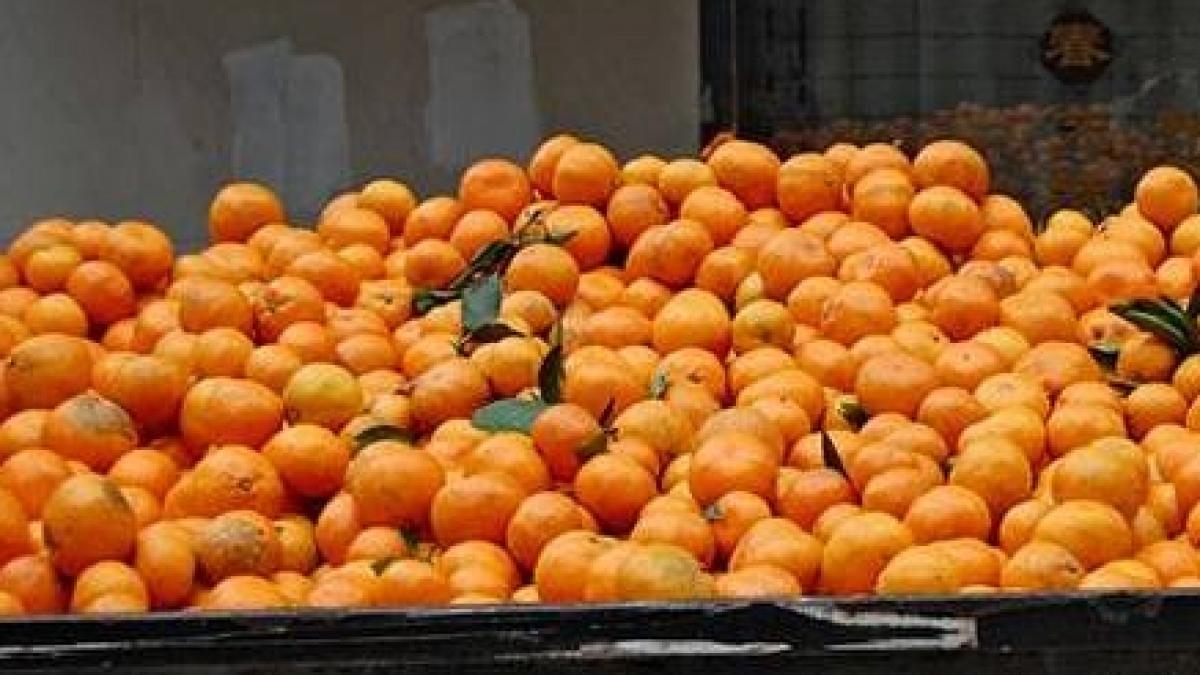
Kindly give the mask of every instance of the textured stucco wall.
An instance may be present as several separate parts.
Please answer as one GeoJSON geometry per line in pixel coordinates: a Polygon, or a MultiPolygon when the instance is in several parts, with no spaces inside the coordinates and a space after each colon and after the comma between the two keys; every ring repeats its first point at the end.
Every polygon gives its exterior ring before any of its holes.
{"type": "Polygon", "coordinates": [[[649,149],[668,154],[695,150],[698,125],[697,0],[37,0],[7,0],[0,5],[0,235],[5,240],[32,218],[47,215],[150,218],[168,228],[187,247],[202,243],[205,206],[218,183],[236,177],[257,177],[275,184],[301,221],[334,189],[378,175],[402,177],[425,194],[453,189],[453,177],[466,157],[490,153],[527,154],[529,139],[568,128],[600,139],[622,155],[649,149]]]}

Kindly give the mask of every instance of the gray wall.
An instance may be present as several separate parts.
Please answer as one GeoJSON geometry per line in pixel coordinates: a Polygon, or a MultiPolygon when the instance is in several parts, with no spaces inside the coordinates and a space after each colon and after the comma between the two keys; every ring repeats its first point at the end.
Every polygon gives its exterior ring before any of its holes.
{"type": "Polygon", "coordinates": [[[694,150],[698,132],[697,0],[4,0],[0,5],[0,235],[5,241],[33,218],[48,215],[150,218],[170,229],[185,248],[202,242],[207,201],[219,183],[238,177],[263,179],[282,192],[295,219],[308,219],[333,190],[375,176],[396,176],[426,194],[454,189],[454,177],[468,158],[494,153],[525,158],[538,137],[566,128],[597,138],[625,157],[647,150],[670,155],[694,150]]]}
{"type": "MultiPolygon", "coordinates": [[[[1196,0],[1082,0],[1073,3],[1055,0],[809,0],[808,57],[813,80],[816,113],[824,117],[850,116],[864,118],[919,114],[953,107],[962,101],[977,101],[992,105],[1012,105],[1027,101],[1053,102],[1063,100],[1118,101],[1134,115],[1166,103],[1196,109],[1200,104],[1200,19],[1196,0]],[[1108,26],[1114,37],[1114,61],[1099,80],[1084,88],[1065,87],[1041,66],[1038,42],[1056,14],[1068,6],[1085,8],[1108,26]]],[[[791,0],[776,0],[783,7],[792,6],[791,0]]]]}

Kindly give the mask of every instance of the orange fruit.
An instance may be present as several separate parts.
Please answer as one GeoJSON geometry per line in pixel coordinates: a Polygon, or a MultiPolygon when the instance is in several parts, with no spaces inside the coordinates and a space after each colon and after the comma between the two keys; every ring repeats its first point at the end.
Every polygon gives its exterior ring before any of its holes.
{"type": "Polygon", "coordinates": [[[810,530],[814,527],[818,519],[826,510],[839,504],[851,504],[855,498],[854,491],[848,480],[837,471],[824,467],[810,468],[787,478],[781,471],[776,490],[776,507],[779,514],[810,530]]]}
{"type": "Polygon", "coordinates": [[[553,209],[545,218],[544,225],[551,234],[569,238],[562,244],[563,248],[575,258],[581,269],[590,270],[602,265],[609,256],[612,237],[603,215],[593,207],[585,205],[565,205],[553,209]]]}
{"type": "Polygon", "coordinates": [[[33,543],[30,537],[30,521],[26,514],[24,506],[17,496],[0,487],[0,564],[22,555],[33,553],[33,543]]]}
{"type": "Polygon", "coordinates": [[[1022,449],[1010,440],[1002,438],[985,438],[973,442],[960,451],[948,476],[948,483],[966,488],[983,498],[991,510],[993,517],[998,519],[1008,508],[1029,496],[1033,487],[1033,471],[1026,455],[1022,449]]]}
{"type": "Polygon", "coordinates": [[[225,377],[215,377],[196,383],[184,397],[179,414],[181,430],[185,442],[199,449],[213,445],[240,444],[257,447],[269,438],[282,424],[284,411],[282,402],[274,392],[255,382],[225,377]],[[229,419],[238,419],[238,425],[227,424],[229,419]]]}
{"type": "Polygon", "coordinates": [[[274,524],[263,516],[252,511],[237,510],[224,513],[208,521],[193,540],[199,570],[214,583],[229,577],[244,574],[266,576],[277,570],[281,553],[281,545],[274,524]]]}
{"type": "Polygon", "coordinates": [[[711,527],[704,517],[694,512],[682,510],[661,510],[643,513],[628,536],[631,541],[644,544],[667,544],[678,547],[689,552],[702,566],[709,567],[714,562],[716,551],[716,541],[711,527]]]}
{"type": "Polygon", "coordinates": [[[972,390],[986,378],[1004,371],[1007,365],[1002,355],[996,349],[984,344],[968,341],[947,345],[934,360],[934,366],[938,380],[942,385],[972,390]]]}
{"type": "Polygon", "coordinates": [[[998,299],[992,287],[985,282],[974,277],[962,276],[955,276],[947,278],[929,290],[929,297],[932,302],[930,320],[953,339],[966,339],[995,324],[999,314],[998,299]]]}
{"type": "Polygon", "coordinates": [[[756,523],[771,516],[771,506],[767,501],[752,493],[741,491],[733,491],[727,493],[708,506],[702,514],[709,521],[716,545],[717,560],[727,561],[747,531],[756,523]]]}
{"type": "Polygon", "coordinates": [[[619,170],[618,164],[610,152],[602,146],[594,143],[575,143],[568,146],[558,157],[552,172],[551,191],[555,199],[567,204],[587,204],[599,207],[604,205],[609,196],[616,187],[619,170]]]}
{"type": "Polygon", "coordinates": [[[913,198],[908,208],[908,218],[913,231],[950,252],[964,252],[970,250],[983,233],[984,223],[978,207],[967,194],[954,187],[941,185],[921,189],[913,198]]]}
{"type": "Polygon", "coordinates": [[[749,210],[773,205],[781,164],[777,156],[766,146],[752,142],[740,140],[733,140],[720,144],[707,159],[707,163],[711,167],[718,184],[734,193],[749,210]]]}
{"type": "Polygon", "coordinates": [[[509,224],[502,216],[491,210],[482,208],[468,211],[459,218],[448,238],[449,243],[456,248],[465,260],[470,260],[488,244],[508,237],[510,231],[509,224]]]}
{"type": "Polygon", "coordinates": [[[549,298],[556,305],[561,307],[567,305],[575,293],[579,280],[580,268],[574,257],[560,247],[549,244],[535,244],[521,249],[512,260],[505,275],[505,286],[510,291],[537,291],[549,298]]]}
{"type": "Polygon", "coordinates": [[[559,535],[546,543],[537,559],[533,574],[539,597],[543,602],[576,602],[584,599],[584,591],[591,565],[604,553],[614,545],[614,541],[584,530],[572,530],[559,535]]]}
{"type": "Polygon", "coordinates": [[[556,165],[565,150],[580,143],[579,139],[569,134],[558,134],[547,139],[537,148],[527,164],[527,171],[532,184],[542,196],[551,195],[553,177],[556,165]]]}
{"type": "Polygon", "coordinates": [[[956,568],[955,561],[942,551],[933,546],[916,546],[900,552],[889,560],[878,576],[874,589],[879,594],[892,595],[945,594],[955,592],[963,585],[956,568]]]}
{"type": "Polygon", "coordinates": [[[854,392],[859,401],[870,413],[897,412],[911,418],[915,416],[923,399],[939,385],[934,367],[917,358],[900,352],[879,354],[866,360],[859,369],[855,381],[854,392]]]}
{"type": "Polygon", "coordinates": [[[583,514],[578,504],[569,497],[556,492],[545,491],[533,494],[523,500],[514,513],[507,526],[505,542],[515,561],[526,569],[533,569],[546,545],[562,533],[574,530],[586,529],[583,514]]]}
{"type": "Polygon", "coordinates": [[[297,494],[309,497],[322,497],[332,495],[340,488],[350,457],[350,449],[348,443],[328,430],[312,424],[296,424],[280,431],[263,445],[262,453],[275,467],[284,483],[297,494]]]}
{"type": "Polygon", "coordinates": [[[656,350],[664,355],[688,347],[700,347],[708,350],[719,356],[724,354],[730,345],[730,319],[728,312],[718,298],[710,293],[697,289],[688,289],[674,295],[654,318],[652,341],[656,350]]]}
{"type": "Polygon", "coordinates": [[[874,283],[862,281],[852,281],[835,290],[822,305],[819,316],[819,329],[824,336],[848,346],[867,336],[890,332],[897,322],[894,304],[887,292],[874,283]]]}
{"type": "Polygon", "coordinates": [[[359,382],[349,370],[332,364],[314,363],[303,366],[292,375],[282,393],[285,418],[292,424],[313,424],[337,430],[362,409],[363,395],[359,382]]]}
{"type": "Polygon", "coordinates": [[[445,483],[444,469],[428,452],[396,442],[383,441],[369,445],[356,455],[346,471],[345,488],[355,502],[355,518],[366,525],[421,526],[427,522],[431,502],[445,483]]]}
{"type": "Polygon", "coordinates": [[[615,575],[616,600],[639,601],[687,600],[710,597],[713,592],[713,582],[702,570],[698,561],[686,550],[672,544],[650,543],[633,548],[618,565],[615,575]]]}
{"type": "Polygon", "coordinates": [[[978,201],[982,201],[987,193],[989,185],[989,171],[986,161],[977,151],[964,143],[953,140],[940,140],[927,145],[913,158],[912,173],[915,181],[919,187],[924,188],[940,185],[957,188],[978,201]]]}
{"type": "Polygon", "coordinates": [[[670,220],[670,211],[664,198],[652,184],[630,184],[619,187],[609,198],[606,208],[605,216],[613,238],[618,246],[627,249],[648,229],[657,225],[662,225],[670,220]]]}
{"type": "Polygon", "coordinates": [[[916,191],[908,175],[903,171],[893,168],[883,167],[869,172],[854,184],[851,194],[851,217],[856,221],[863,221],[871,224],[893,239],[898,239],[909,233],[909,217],[908,212],[916,191]]]}
{"type": "Polygon", "coordinates": [[[370,210],[384,218],[392,235],[401,234],[407,218],[416,206],[416,198],[410,188],[404,184],[391,179],[379,178],[366,183],[353,201],[360,208],[370,210]]]}
{"type": "Polygon", "coordinates": [[[682,158],[668,162],[659,172],[657,187],[663,198],[670,204],[676,206],[682,203],[690,192],[700,187],[708,185],[717,186],[718,182],[714,170],[706,163],[690,158],[682,158]]]}
{"type": "Polygon", "coordinates": [[[43,555],[31,554],[17,557],[0,566],[0,590],[16,599],[27,614],[54,614],[61,613],[67,609],[68,594],[49,558],[43,555]]]}
{"type": "Polygon", "coordinates": [[[940,485],[914,499],[903,520],[913,534],[915,540],[922,543],[965,537],[987,540],[991,530],[991,516],[986,501],[970,490],[957,485],[940,485]]]}
{"type": "Polygon", "coordinates": [[[145,585],[151,606],[157,609],[168,609],[182,606],[192,590],[196,572],[196,560],[189,535],[175,523],[164,522],[149,526],[138,533],[134,557],[134,566],[145,585]]]}
{"type": "Polygon", "coordinates": [[[1112,436],[1126,436],[1125,424],[1121,413],[1105,406],[1086,404],[1060,405],[1053,411],[1047,421],[1047,448],[1052,456],[1059,456],[1101,438],[1112,436]]]}
{"type": "Polygon", "coordinates": [[[61,456],[43,447],[28,447],[12,453],[0,466],[0,487],[9,492],[19,501],[25,512],[33,519],[40,519],[45,502],[59,485],[73,474],[61,456]]]}
{"type": "Polygon", "coordinates": [[[209,234],[213,241],[245,241],[260,228],[271,223],[283,222],[285,218],[282,203],[270,188],[257,183],[243,182],[226,185],[214,197],[210,205],[208,219],[209,234]]]}
{"type": "Polygon", "coordinates": [[[1002,568],[1000,583],[1002,587],[1024,590],[1067,590],[1076,588],[1085,575],[1086,571],[1083,565],[1069,549],[1052,542],[1039,540],[1030,542],[1015,551],[1002,568]]]}
{"type": "Polygon", "coordinates": [[[1185,543],[1177,541],[1161,541],[1147,546],[1137,553],[1136,559],[1149,566],[1153,569],[1163,582],[1169,584],[1177,579],[1198,576],[1198,563],[1195,550],[1185,543]]]}
{"type": "Polygon", "coordinates": [[[533,199],[532,186],[524,170],[511,162],[501,159],[485,159],[476,162],[465,170],[460,178],[458,197],[465,209],[488,209],[497,213],[507,221],[512,222],[517,216],[533,199]]]}
{"type": "Polygon", "coordinates": [[[1033,530],[1033,540],[1055,543],[1069,550],[1087,570],[1092,570],[1106,563],[1132,554],[1132,536],[1129,525],[1117,510],[1106,504],[1090,500],[1073,500],[1061,503],[1050,510],[1038,521],[1033,530]]]}
{"type": "Polygon", "coordinates": [[[767,296],[777,300],[785,300],[800,281],[812,276],[831,276],[834,271],[834,260],[818,237],[794,228],[777,233],[764,243],[757,256],[756,270],[762,278],[763,289],[767,296]]]}
{"type": "Polygon", "coordinates": [[[657,184],[658,177],[666,163],[663,159],[656,156],[647,154],[638,156],[628,161],[622,166],[620,175],[622,183],[626,185],[641,184],[653,186],[657,184]]]}
{"type": "Polygon", "coordinates": [[[716,245],[708,229],[698,222],[687,219],[678,219],[659,226],[651,226],[636,240],[630,249],[626,264],[626,278],[633,281],[643,278],[651,278],[675,288],[690,285],[705,258],[713,251],[716,245]]]}
{"type": "Polygon", "coordinates": [[[906,174],[911,174],[911,166],[908,157],[894,145],[886,143],[870,143],[851,153],[846,153],[846,162],[844,172],[844,179],[847,185],[852,187],[869,172],[879,169],[888,168],[898,169],[906,174]]]}
{"type": "Polygon", "coordinates": [[[1161,228],[1170,231],[1182,220],[1196,213],[1199,196],[1195,182],[1187,172],[1179,168],[1171,166],[1158,166],[1145,173],[1138,182],[1134,192],[1138,211],[1161,228]]]}
{"type": "Polygon", "coordinates": [[[746,491],[768,500],[774,499],[775,477],[778,470],[778,454],[756,436],[740,432],[722,432],[710,436],[700,443],[692,456],[689,468],[688,483],[691,495],[702,505],[708,505],[731,491],[746,491]]]}
{"type": "Polygon", "coordinates": [[[233,510],[251,510],[270,518],[277,517],[284,509],[285,489],[273,465],[259,453],[245,446],[223,445],[210,448],[203,458],[170,489],[163,500],[163,510],[166,517],[200,516],[209,517],[233,510]]]}
{"type": "Polygon", "coordinates": [[[474,539],[500,543],[505,540],[508,522],[527,494],[520,484],[508,475],[496,472],[483,472],[447,482],[434,496],[428,511],[433,533],[437,541],[443,545],[447,545],[474,539]]]}
{"type": "Polygon", "coordinates": [[[874,590],[878,577],[892,558],[913,544],[912,533],[899,520],[887,514],[871,512],[864,512],[858,515],[851,515],[835,528],[823,547],[818,585],[824,592],[841,594],[864,593],[874,590]]]}
{"type": "Polygon", "coordinates": [[[381,583],[377,600],[379,604],[384,606],[405,605],[434,605],[448,602],[453,594],[447,579],[433,564],[419,560],[404,559],[388,562],[380,576],[381,583]]]}
{"type": "Polygon", "coordinates": [[[242,611],[255,610],[260,611],[286,607],[289,603],[279,588],[268,580],[261,577],[249,575],[237,575],[224,579],[216,584],[204,594],[199,604],[202,609],[210,611],[242,611]]]}
{"type": "Polygon", "coordinates": [[[714,591],[718,597],[729,598],[776,598],[799,595],[803,590],[791,574],[778,566],[766,564],[745,566],[738,570],[719,575],[715,580],[714,591]]]}
{"type": "MultiPolygon", "coordinates": [[[[404,277],[410,285],[417,288],[443,288],[456,278],[466,266],[467,262],[456,246],[439,239],[426,239],[416,243],[405,251],[404,266],[404,277]]],[[[303,277],[319,285],[310,275],[298,274],[303,277]]]]}
{"type": "Polygon", "coordinates": [[[1184,421],[1188,408],[1187,399],[1173,386],[1163,383],[1150,383],[1137,386],[1124,400],[1124,410],[1130,433],[1135,438],[1142,438],[1157,426],[1165,424],[1178,424],[1184,421]]]}
{"type": "Polygon", "coordinates": [[[533,493],[550,487],[549,473],[545,464],[537,453],[528,437],[522,434],[502,432],[483,439],[462,459],[461,468],[467,475],[492,472],[503,474],[515,480],[526,493],[533,493]]]}
{"type": "Polygon", "coordinates": [[[679,211],[680,217],[698,222],[706,228],[717,246],[728,244],[745,223],[747,216],[746,209],[732,192],[716,186],[702,186],[689,193],[680,206],[679,211]]]}
{"type": "Polygon", "coordinates": [[[98,471],[106,471],[118,459],[137,445],[138,437],[131,418],[120,406],[95,394],[84,393],[67,400],[55,408],[46,419],[42,440],[46,447],[57,452],[66,459],[77,460],[98,471]]]}
{"type": "Polygon", "coordinates": [[[773,565],[790,573],[803,590],[814,589],[821,571],[823,547],[819,540],[789,520],[782,518],[764,518],[751,525],[740,538],[730,557],[729,568],[731,572],[763,564],[773,565]]]}
{"type": "Polygon", "coordinates": [[[124,454],[112,465],[107,474],[110,480],[120,486],[138,487],[146,490],[160,500],[178,479],[179,469],[174,459],[168,454],[149,448],[136,448],[124,454]]]}
{"type": "Polygon", "coordinates": [[[76,575],[93,563],[105,560],[122,560],[133,550],[136,531],[134,512],[116,485],[107,479],[95,475],[81,474],[67,479],[58,486],[45,503],[42,514],[45,541],[51,553],[55,565],[63,574],[76,575]]]}

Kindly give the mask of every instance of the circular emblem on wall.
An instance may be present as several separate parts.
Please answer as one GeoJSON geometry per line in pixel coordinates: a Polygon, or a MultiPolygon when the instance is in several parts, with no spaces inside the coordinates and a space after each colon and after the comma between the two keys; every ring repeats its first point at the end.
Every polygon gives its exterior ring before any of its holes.
{"type": "Polygon", "coordinates": [[[1113,59],[1112,32],[1087,10],[1078,9],[1061,12],[1053,20],[1041,38],[1041,58],[1043,65],[1061,81],[1071,84],[1084,84],[1092,82],[1101,76],[1113,59]]]}

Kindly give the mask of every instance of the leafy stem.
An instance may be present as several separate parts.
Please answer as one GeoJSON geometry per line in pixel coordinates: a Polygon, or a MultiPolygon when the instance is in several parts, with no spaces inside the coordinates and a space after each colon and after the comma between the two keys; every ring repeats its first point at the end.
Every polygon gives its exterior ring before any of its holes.
{"type": "Polygon", "coordinates": [[[530,213],[526,221],[518,227],[512,235],[489,243],[477,252],[463,271],[444,289],[422,289],[414,294],[413,309],[416,314],[422,315],[437,307],[466,297],[468,289],[480,283],[492,283],[484,279],[491,277],[498,280],[502,278],[512,260],[521,249],[537,243],[564,244],[574,236],[575,232],[551,233],[544,223],[545,210],[538,210],[530,213]]]}

